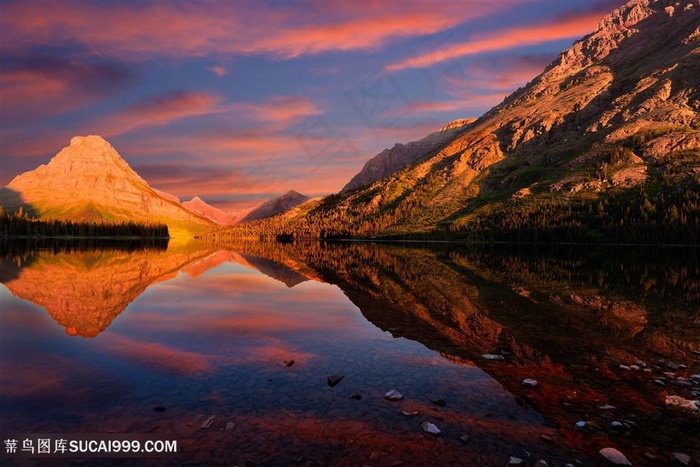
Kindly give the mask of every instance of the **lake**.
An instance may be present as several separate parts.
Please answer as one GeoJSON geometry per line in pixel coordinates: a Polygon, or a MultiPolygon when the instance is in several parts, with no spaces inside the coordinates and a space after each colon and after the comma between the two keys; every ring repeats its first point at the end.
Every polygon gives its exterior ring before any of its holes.
{"type": "MultiPolygon", "coordinates": [[[[176,457],[89,460],[89,465],[364,465],[505,466],[513,456],[530,466],[543,459],[550,465],[599,465],[601,448],[616,447],[635,465],[666,465],[680,452],[700,461],[700,402],[700,347],[700,259],[695,249],[490,246],[303,242],[214,244],[173,241],[135,245],[120,243],[3,245],[0,277],[0,428],[3,438],[47,434],[145,434],[179,442],[176,457]],[[397,402],[384,397],[392,389],[405,396],[397,402]],[[428,433],[426,421],[441,430],[439,434],[428,433]]],[[[10,457],[1,452],[9,465],[74,465],[80,458],[10,457]]]]}

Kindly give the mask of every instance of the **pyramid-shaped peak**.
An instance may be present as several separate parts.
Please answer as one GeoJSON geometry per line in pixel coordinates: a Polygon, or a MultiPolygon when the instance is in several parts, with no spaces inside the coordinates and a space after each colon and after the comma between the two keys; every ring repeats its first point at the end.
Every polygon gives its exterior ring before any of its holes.
{"type": "Polygon", "coordinates": [[[71,139],[70,144],[71,147],[90,147],[94,148],[105,147],[112,148],[109,142],[100,136],[96,135],[90,135],[86,136],[76,136],[71,139]]]}

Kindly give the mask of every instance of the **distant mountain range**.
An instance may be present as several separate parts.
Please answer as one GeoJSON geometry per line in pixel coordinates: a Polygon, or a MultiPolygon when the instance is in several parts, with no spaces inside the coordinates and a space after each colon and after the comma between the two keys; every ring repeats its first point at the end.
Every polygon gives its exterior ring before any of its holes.
{"type": "Polygon", "coordinates": [[[569,241],[700,242],[700,3],[665,0],[633,0],[602,19],[596,31],[571,45],[536,78],[476,120],[459,120],[422,139],[385,150],[367,162],[338,194],[312,200],[292,190],[253,209],[227,214],[196,197],[183,203],[173,196],[154,189],[134,172],[107,142],[98,136],[77,137],[47,164],[19,176],[0,192],[0,203],[9,213],[21,208],[29,214],[45,218],[157,221],[167,223],[172,233],[189,235],[212,231],[218,236],[475,238],[479,239],[569,241]]]}
{"type": "MultiPolygon", "coordinates": [[[[258,234],[297,237],[461,238],[508,240],[675,242],[699,243],[700,212],[700,5],[696,2],[633,0],[602,19],[596,31],[570,46],[538,76],[474,122],[381,152],[339,192],[292,216],[278,216],[259,223],[258,234]]],[[[251,236],[257,232],[250,226],[230,228],[228,236],[251,236]]]]}
{"type": "Polygon", "coordinates": [[[47,164],[15,177],[6,187],[0,190],[0,204],[6,212],[16,212],[21,208],[23,213],[42,219],[118,222],[126,221],[145,222],[160,222],[168,225],[171,236],[192,236],[214,228],[253,219],[262,219],[285,211],[310,199],[292,190],[259,206],[237,213],[226,213],[196,197],[189,201],[181,202],[177,197],[153,188],[131,168],[110,144],[101,137],[94,136],[76,137],[47,164]]]}

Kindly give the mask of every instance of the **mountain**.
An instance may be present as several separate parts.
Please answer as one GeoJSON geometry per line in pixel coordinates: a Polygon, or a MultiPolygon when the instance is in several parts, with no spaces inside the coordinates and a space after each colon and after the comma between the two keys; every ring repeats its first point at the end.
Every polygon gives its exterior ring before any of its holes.
{"type": "Polygon", "coordinates": [[[489,239],[529,241],[644,242],[700,243],[700,44],[700,6],[695,2],[633,0],[602,19],[597,29],[568,48],[537,77],[453,137],[413,159],[407,166],[364,187],[330,196],[294,218],[272,219],[260,227],[260,233],[303,237],[372,236],[489,239]]]}
{"type": "Polygon", "coordinates": [[[218,225],[229,225],[235,222],[235,215],[224,212],[217,208],[206,203],[199,197],[196,196],[189,201],[186,201],[181,203],[187,210],[197,215],[208,219],[218,225]]]}
{"type": "Polygon", "coordinates": [[[430,134],[423,139],[405,144],[397,143],[393,148],[382,151],[367,162],[359,173],[354,176],[340,191],[347,191],[371,184],[394,173],[419,159],[428,157],[435,154],[439,148],[452,139],[469,124],[477,119],[461,119],[449,123],[436,132],[430,134]]]}
{"type": "Polygon", "coordinates": [[[310,198],[293,190],[289,190],[288,192],[280,196],[267,201],[247,213],[239,222],[245,222],[263,219],[285,212],[308,201],[310,198]]]}
{"type": "Polygon", "coordinates": [[[79,221],[109,221],[162,222],[168,225],[171,236],[187,236],[213,227],[213,223],[200,214],[191,212],[184,208],[176,197],[151,188],[147,182],[138,175],[107,141],[98,136],[73,137],[69,146],[64,148],[46,164],[16,177],[0,192],[0,204],[8,213],[21,208],[28,214],[44,219],[65,219],[79,221]]]}

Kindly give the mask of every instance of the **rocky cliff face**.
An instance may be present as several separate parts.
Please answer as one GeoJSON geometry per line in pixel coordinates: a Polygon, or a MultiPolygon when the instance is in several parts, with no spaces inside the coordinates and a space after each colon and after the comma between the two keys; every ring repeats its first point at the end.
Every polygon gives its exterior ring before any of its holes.
{"type": "Polygon", "coordinates": [[[440,147],[453,138],[468,125],[473,123],[476,119],[459,119],[445,125],[438,131],[431,134],[420,140],[402,144],[398,143],[390,149],[386,149],[375,156],[364,165],[361,171],[357,174],[345,185],[341,191],[347,191],[369,185],[392,174],[414,162],[420,159],[428,157],[436,152],[440,147]]]}
{"type": "Polygon", "coordinates": [[[253,209],[246,214],[239,222],[245,222],[267,218],[287,211],[308,201],[310,198],[293,190],[291,190],[283,195],[272,199],[253,209]]]}
{"type": "Polygon", "coordinates": [[[69,146],[63,149],[47,164],[15,177],[0,194],[0,204],[8,211],[23,207],[24,211],[42,218],[90,221],[125,221],[148,222],[159,221],[168,224],[172,234],[197,231],[211,227],[212,223],[201,215],[186,211],[176,197],[152,189],[128,164],[107,141],[98,136],[74,137],[69,146]]]}
{"type": "Polygon", "coordinates": [[[290,227],[282,225],[279,230],[303,230],[305,221],[312,236],[322,229],[337,228],[341,235],[389,235],[463,229],[486,211],[489,216],[515,199],[548,200],[571,195],[596,197],[619,190],[664,185],[661,179],[672,173],[691,182],[700,172],[700,7],[699,1],[633,0],[602,19],[596,31],[571,45],[536,78],[477,120],[444,140],[432,135],[418,142],[399,145],[378,155],[344,188],[344,192],[326,201],[290,227]],[[344,217],[341,229],[334,223],[340,212],[344,217]]]}

